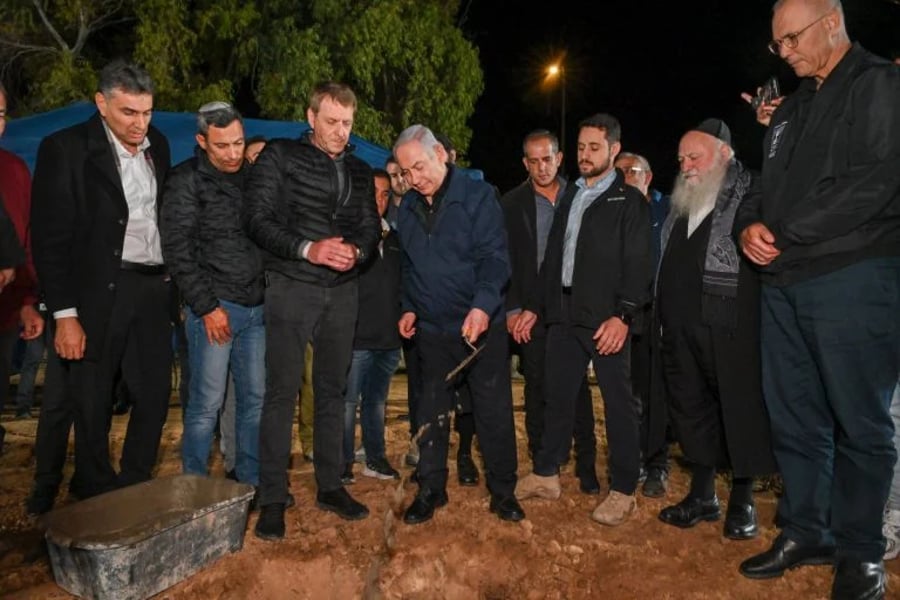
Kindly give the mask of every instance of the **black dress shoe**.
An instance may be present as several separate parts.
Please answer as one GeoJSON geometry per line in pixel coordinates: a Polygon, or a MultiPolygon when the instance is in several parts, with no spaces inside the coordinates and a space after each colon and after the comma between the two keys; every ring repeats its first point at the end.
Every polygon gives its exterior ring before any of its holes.
{"type": "Polygon", "coordinates": [[[704,500],[689,495],[677,504],[663,508],[659,514],[659,519],[668,524],[683,528],[690,528],[702,521],[714,521],[719,519],[721,515],[718,499],[714,496],[711,500],[704,500]]]}
{"type": "Polygon", "coordinates": [[[641,488],[642,495],[646,497],[657,498],[665,496],[667,489],[667,482],[668,474],[666,470],[658,468],[650,468],[641,488]]]}
{"type": "Polygon", "coordinates": [[[725,537],[734,540],[744,540],[754,538],[758,536],[757,512],[753,503],[745,503],[729,502],[726,513],[723,531],[725,537]]]}
{"type": "Polygon", "coordinates": [[[352,498],[345,488],[341,487],[336,490],[325,492],[321,491],[317,492],[316,503],[319,508],[328,511],[336,513],[341,517],[347,520],[357,520],[362,519],[368,516],[369,512],[366,506],[358,502],[352,498]]]}
{"type": "Polygon", "coordinates": [[[492,495],[490,503],[490,511],[496,514],[501,519],[507,521],[518,522],[525,518],[524,512],[520,505],[514,496],[502,496],[492,495]]]}
{"type": "Polygon", "coordinates": [[[782,576],[785,570],[804,565],[821,565],[834,563],[834,546],[820,546],[802,545],[781,535],[773,543],[769,550],[745,560],[740,566],[739,571],[746,577],[756,579],[764,579],[782,576]]]}
{"type": "Polygon", "coordinates": [[[413,502],[407,509],[404,515],[404,522],[408,524],[418,524],[430,520],[433,516],[435,509],[446,505],[448,501],[448,497],[445,490],[438,491],[427,488],[421,488],[413,502]]]}
{"type": "Polygon", "coordinates": [[[886,590],[886,576],[883,562],[864,562],[848,558],[843,558],[838,561],[835,571],[831,594],[832,600],[879,600],[883,598],[886,590]]]}
{"type": "Polygon", "coordinates": [[[595,473],[589,473],[579,476],[579,488],[582,493],[589,495],[599,495],[600,491],[600,484],[595,473]]]}
{"type": "Polygon", "coordinates": [[[460,485],[465,486],[474,486],[478,485],[479,478],[479,474],[471,455],[469,454],[459,454],[457,457],[458,480],[460,485]]]}
{"type": "Polygon", "coordinates": [[[275,503],[262,506],[260,510],[260,514],[255,527],[255,535],[261,539],[268,540],[275,540],[284,538],[285,532],[285,526],[284,517],[285,505],[282,503],[275,503]]]}
{"type": "Polygon", "coordinates": [[[57,494],[58,489],[54,486],[42,485],[41,487],[35,484],[25,502],[26,512],[29,516],[38,516],[49,512],[53,507],[57,494]]]}

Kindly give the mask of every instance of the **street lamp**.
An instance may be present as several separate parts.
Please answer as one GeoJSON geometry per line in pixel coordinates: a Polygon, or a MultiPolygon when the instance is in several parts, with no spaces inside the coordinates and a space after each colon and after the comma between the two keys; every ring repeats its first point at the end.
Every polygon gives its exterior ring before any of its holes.
{"type": "Polygon", "coordinates": [[[548,66],[547,71],[548,78],[559,78],[561,90],[561,109],[560,132],[560,150],[564,152],[567,150],[565,143],[565,134],[566,128],[565,124],[566,106],[566,86],[565,69],[562,63],[558,62],[548,66]]]}

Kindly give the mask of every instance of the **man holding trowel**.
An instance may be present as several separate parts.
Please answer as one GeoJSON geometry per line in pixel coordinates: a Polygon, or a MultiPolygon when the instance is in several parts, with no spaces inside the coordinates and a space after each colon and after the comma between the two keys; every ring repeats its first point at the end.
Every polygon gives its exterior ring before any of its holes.
{"type": "Polygon", "coordinates": [[[485,463],[487,484],[491,495],[490,509],[502,519],[516,522],[525,516],[513,494],[517,467],[503,295],[509,275],[508,251],[502,210],[491,185],[474,180],[447,164],[446,151],[427,127],[415,124],[401,133],[393,149],[404,178],[412,188],[403,198],[398,213],[398,227],[402,249],[402,315],[398,325],[402,336],[408,339],[415,336],[424,372],[424,392],[418,411],[418,422],[424,427],[419,442],[420,455],[417,472],[419,492],[403,518],[408,525],[431,520],[435,509],[446,504],[447,458],[449,435],[449,413],[453,407],[453,388],[456,378],[465,378],[472,395],[474,417],[485,463]],[[479,353],[448,380],[448,375],[474,351],[479,353]]]}

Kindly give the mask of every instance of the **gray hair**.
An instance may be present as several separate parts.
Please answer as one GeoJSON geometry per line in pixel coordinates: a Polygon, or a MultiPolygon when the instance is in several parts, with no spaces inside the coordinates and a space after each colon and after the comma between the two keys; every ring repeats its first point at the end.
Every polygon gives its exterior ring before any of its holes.
{"type": "Polygon", "coordinates": [[[538,140],[546,139],[550,141],[552,153],[557,154],[559,151],[559,141],[556,135],[545,129],[536,129],[527,134],[523,141],[522,150],[523,148],[523,157],[527,154],[526,149],[527,143],[538,140]]]}
{"type": "Polygon", "coordinates": [[[216,101],[207,103],[200,107],[197,116],[197,125],[198,133],[204,136],[208,135],[209,127],[212,126],[221,128],[226,127],[235,121],[243,122],[241,114],[228,102],[220,101],[216,101]]]}
{"type": "Polygon", "coordinates": [[[648,173],[652,173],[652,170],[648,161],[644,156],[635,153],[627,152],[622,152],[618,154],[615,163],[622,159],[631,158],[638,162],[643,169],[648,173]]]}
{"type": "Polygon", "coordinates": [[[122,59],[116,59],[102,69],[99,76],[98,89],[105,96],[110,96],[117,90],[131,94],[146,94],[153,95],[154,89],[152,79],[146,70],[133,63],[129,63],[122,59]]]}
{"type": "Polygon", "coordinates": [[[418,141],[429,154],[429,156],[434,156],[435,146],[441,145],[431,130],[422,124],[415,124],[402,131],[398,137],[393,147],[393,153],[396,157],[396,152],[397,148],[412,141],[418,141]]]}

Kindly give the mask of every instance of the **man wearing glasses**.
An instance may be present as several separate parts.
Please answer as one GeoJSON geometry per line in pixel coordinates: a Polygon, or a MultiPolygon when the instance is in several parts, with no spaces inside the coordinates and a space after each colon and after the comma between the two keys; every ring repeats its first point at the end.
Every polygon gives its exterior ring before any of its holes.
{"type": "Polygon", "coordinates": [[[760,201],[743,203],[733,229],[744,253],[762,272],[762,356],[764,393],[771,421],[774,451],[785,481],[777,520],[783,531],[768,551],[744,561],[740,572],[751,578],[778,577],[788,568],[806,564],[836,564],[831,598],[883,598],[884,591],[882,518],[895,458],[889,409],[900,360],[900,69],[849,41],[840,1],[781,0],[773,9],[771,50],[783,58],[804,81],[773,113],[764,141],[763,192],[760,201]]]}

